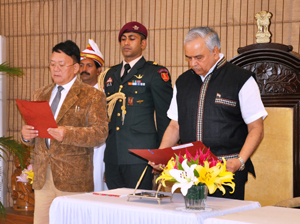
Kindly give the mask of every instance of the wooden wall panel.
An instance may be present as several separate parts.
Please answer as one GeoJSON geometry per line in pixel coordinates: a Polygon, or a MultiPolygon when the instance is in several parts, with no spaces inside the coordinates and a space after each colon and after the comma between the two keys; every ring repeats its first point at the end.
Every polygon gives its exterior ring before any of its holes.
{"type": "Polygon", "coordinates": [[[29,100],[35,90],[51,82],[51,78],[48,68],[48,64],[52,48],[56,44],[67,39],[75,41],[81,49],[85,49],[89,38],[94,38],[104,56],[105,62],[104,69],[120,62],[122,58],[118,40],[118,34],[121,27],[127,22],[134,20],[142,22],[149,30],[148,45],[144,53],[147,60],[155,61],[168,67],[172,76],[172,83],[174,84],[178,76],[188,68],[187,62],[184,55],[183,40],[189,29],[196,26],[211,26],[218,32],[221,40],[221,52],[229,59],[237,55],[237,48],[243,46],[255,43],[255,34],[257,30],[256,21],[254,17],[256,13],[262,10],[266,10],[272,13],[270,30],[273,43],[281,43],[293,46],[296,53],[300,53],[300,1],[287,0],[152,0],[0,0],[0,34],[7,37],[7,52],[8,60],[12,65],[22,67],[26,75],[22,78],[9,78],[7,82],[8,106],[7,110],[9,127],[7,135],[18,139],[18,134],[23,124],[14,102],[15,98],[29,100]]]}

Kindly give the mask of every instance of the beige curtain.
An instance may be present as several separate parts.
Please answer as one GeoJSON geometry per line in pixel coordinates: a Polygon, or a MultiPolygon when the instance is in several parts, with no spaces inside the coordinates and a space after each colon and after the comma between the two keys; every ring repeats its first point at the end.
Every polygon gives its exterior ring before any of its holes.
{"type": "MultiPolygon", "coordinates": [[[[85,48],[89,38],[94,38],[104,56],[106,68],[122,61],[117,38],[119,30],[128,21],[139,21],[149,29],[148,46],[144,53],[147,60],[155,61],[160,64],[165,65],[171,72],[173,85],[178,76],[188,68],[184,55],[183,44],[184,37],[190,28],[197,26],[211,26],[219,33],[221,41],[221,52],[229,59],[237,55],[237,48],[255,43],[255,35],[257,31],[255,14],[263,9],[272,12],[270,31],[273,43],[281,43],[293,46],[295,52],[299,53],[300,49],[299,41],[300,21],[300,1],[294,0],[39,0],[0,0],[0,35],[7,36],[7,51],[8,61],[14,66],[21,67],[25,73],[24,78],[9,78],[7,85],[7,97],[8,131],[7,136],[14,136],[17,140],[23,122],[15,103],[14,98],[29,100],[35,90],[52,82],[48,69],[48,63],[52,47],[59,42],[70,39],[76,42],[81,49],[85,48]]],[[[14,169],[13,160],[9,161],[8,189],[10,190],[10,175],[14,169]]],[[[12,202],[8,194],[8,200],[11,206],[12,202]]]]}

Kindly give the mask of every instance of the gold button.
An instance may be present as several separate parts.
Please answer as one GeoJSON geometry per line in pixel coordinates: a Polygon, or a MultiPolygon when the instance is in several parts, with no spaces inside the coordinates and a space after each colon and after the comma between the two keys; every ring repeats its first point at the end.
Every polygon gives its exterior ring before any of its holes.
{"type": "Polygon", "coordinates": [[[116,127],[117,132],[120,128],[118,127],[116,127]]]}
{"type": "Polygon", "coordinates": [[[120,116],[120,113],[117,113],[117,116],[120,116]]]}
{"type": "Polygon", "coordinates": [[[123,88],[123,85],[118,86],[121,88],[123,88]]]}
{"type": "Polygon", "coordinates": [[[122,102],[122,99],[119,99],[119,102],[122,102]]]}
{"type": "Polygon", "coordinates": [[[135,95],[136,94],[139,92],[135,91],[135,95]]]}

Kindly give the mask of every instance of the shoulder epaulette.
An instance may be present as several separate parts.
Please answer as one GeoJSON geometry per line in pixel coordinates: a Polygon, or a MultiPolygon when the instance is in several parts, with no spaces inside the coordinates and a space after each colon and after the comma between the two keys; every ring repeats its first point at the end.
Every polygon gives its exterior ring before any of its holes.
{"type": "Polygon", "coordinates": [[[148,64],[158,66],[158,63],[156,62],[151,61],[147,61],[148,64]]]}

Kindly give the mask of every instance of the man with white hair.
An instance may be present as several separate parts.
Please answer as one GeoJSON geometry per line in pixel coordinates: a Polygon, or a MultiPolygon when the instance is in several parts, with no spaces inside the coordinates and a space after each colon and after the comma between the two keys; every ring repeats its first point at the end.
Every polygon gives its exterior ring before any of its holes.
{"type": "MultiPolygon", "coordinates": [[[[92,39],[89,39],[89,43],[86,49],[80,53],[81,60],[80,63],[80,75],[82,82],[95,87],[98,90],[98,77],[101,73],[104,62],[104,58],[97,45],[92,39]]],[[[99,191],[108,190],[108,189],[104,180],[105,165],[103,160],[104,158],[104,153],[106,145],[105,143],[101,146],[94,148],[94,154],[93,158],[94,170],[93,177],[94,175],[94,191],[99,191]]]]}
{"type": "MultiPolygon", "coordinates": [[[[221,191],[217,190],[212,196],[240,199],[244,199],[245,182],[247,181],[248,172],[254,173],[254,168],[250,158],[263,138],[263,119],[267,114],[262,103],[258,86],[254,78],[255,74],[234,65],[226,61],[224,55],[220,53],[220,41],[217,33],[212,29],[208,27],[198,27],[190,30],[184,41],[185,55],[188,61],[190,69],[179,76],[174,87],[173,96],[170,107],[168,111],[168,116],[171,120],[169,125],[164,134],[160,148],[164,148],[174,146],[180,138],[183,143],[202,141],[220,160],[223,156],[227,161],[227,170],[234,173],[234,181],[236,185],[234,194],[229,194],[230,190],[225,185],[226,193],[223,197],[221,191]]],[[[149,163],[158,170],[159,166],[149,163]]]]}

